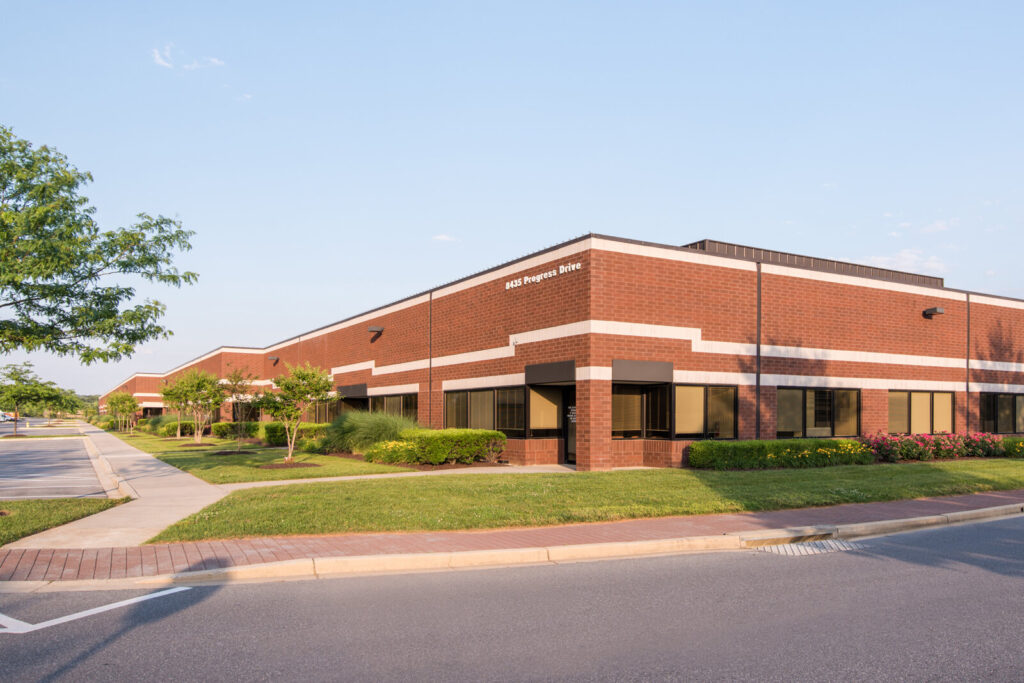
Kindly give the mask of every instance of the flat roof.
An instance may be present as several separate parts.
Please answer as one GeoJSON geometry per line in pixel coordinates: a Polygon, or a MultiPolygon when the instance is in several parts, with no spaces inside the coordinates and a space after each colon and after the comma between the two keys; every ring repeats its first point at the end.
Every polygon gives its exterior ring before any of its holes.
{"type": "MultiPolygon", "coordinates": [[[[976,292],[945,287],[943,278],[875,267],[829,259],[824,259],[706,239],[682,245],[672,245],[596,233],[587,233],[576,237],[431,288],[289,337],[263,347],[241,346],[221,346],[181,363],[165,373],[138,372],[133,374],[116,386],[121,386],[137,376],[146,375],[166,375],[222,349],[228,352],[232,349],[261,351],[293,341],[331,327],[437,291],[442,289],[579,242],[587,239],[596,238],[624,243],[674,250],[696,251],[724,258],[783,265],[790,267],[928,287],[971,294],[976,292]]],[[[990,297],[1011,301],[1024,301],[1020,299],[998,295],[983,294],[990,297]]]]}

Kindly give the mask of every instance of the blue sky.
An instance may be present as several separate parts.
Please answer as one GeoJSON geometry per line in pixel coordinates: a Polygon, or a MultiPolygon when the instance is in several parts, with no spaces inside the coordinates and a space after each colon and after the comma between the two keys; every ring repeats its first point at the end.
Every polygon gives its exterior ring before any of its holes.
{"type": "Polygon", "coordinates": [[[179,291],[142,287],[139,294],[166,302],[173,339],[147,344],[130,361],[80,368],[76,361],[32,354],[38,372],[64,386],[98,394],[135,371],[163,371],[222,344],[262,346],[590,231],[675,244],[708,238],[940,275],[953,287],[1024,298],[1019,262],[1024,243],[1022,26],[1024,7],[1020,2],[703,2],[547,2],[154,3],[0,2],[6,30],[0,49],[0,122],[34,143],[55,146],[96,178],[87,191],[105,228],[127,224],[139,210],[178,217],[198,235],[179,265],[200,272],[199,285],[179,291]]]}

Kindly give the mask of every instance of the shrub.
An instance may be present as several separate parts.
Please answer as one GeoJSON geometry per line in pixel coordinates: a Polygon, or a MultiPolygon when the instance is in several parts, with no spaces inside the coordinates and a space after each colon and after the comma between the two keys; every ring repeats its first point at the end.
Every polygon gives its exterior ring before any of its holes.
{"type": "Polygon", "coordinates": [[[882,462],[898,462],[910,460],[954,459],[964,457],[1002,457],[1008,454],[1007,449],[1008,439],[1001,440],[997,437],[986,433],[929,435],[925,434],[904,435],[880,434],[863,438],[866,446],[871,449],[876,459],[882,462]]]}
{"type": "Polygon", "coordinates": [[[160,427],[170,419],[170,415],[158,415],[149,419],[148,423],[144,426],[146,431],[157,435],[160,431],[160,427]]]}
{"type": "MultiPolygon", "coordinates": [[[[173,437],[177,435],[178,423],[177,421],[168,421],[161,424],[159,434],[164,437],[173,437]]],[[[194,435],[194,423],[191,421],[181,421],[181,432],[182,436],[190,435],[194,435]]]]}
{"type": "Polygon", "coordinates": [[[262,440],[269,446],[287,446],[287,437],[284,424],[280,422],[268,422],[263,424],[263,433],[262,440]]]}
{"type": "Polygon", "coordinates": [[[350,411],[340,415],[327,427],[322,445],[329,452],[363,452],[375,443],[399,440],[399,435],[405,430],[418,428],[417,422],[405,417],[380,412],[350,411]]]}
{"type": "Polygon", "coordinates": [[[1007,457],[1016,458],[1024,458],[1024,438],[1018,437],[1006,437],[1002,439],[1002,446],[1007,457]]]}
{"type": "Polygon", "coordinates": [[[136,422],[136,427],[140,429],[145,429],[149,422],[149,418],[141,418],[136,422]]]}
{"type": "Polygon", "coordinates": [[[724,470],[740,469],[808,468],[841,465],[868,464],[874,460],[871,450],[866,446],[856,441],[847,439],[788,439],[784,440],[719,441],[699,441],[692,444],[689,450],[689,465],[694,468],[724,470]]]}
{"type": "Polygon", "coordinates": [[[367,449],[364,458],[374,462],[400,462],[437,465],[456,462],[466,464],[476,461],[495,461],[505,448],[506,438],[502,432],[476,429],[446,429],[442,430],[420,429],[402,430],[399,439],[382,441],[367,449]]]}
{"type": "Polygon", "coordinates": [[[367,448],[364,455],[364,459],[371,462],[391,464],[389,463],[413,463],[418,462],[415,458],[415,450],[409,441],[399,440],[389,440],[377,443],[367,448]]]}
{"type": "MultiPolygon", "coordinates": [[[[221,438],[236,438],[238,434],[238,423],[232,422],[217,422],[212,425],[212,432],[214,436],[221,438]]],[[[255,422],[245,422],[243,436],[247,438],[255,437],[259,430],[259,423],[255,422]]]]}

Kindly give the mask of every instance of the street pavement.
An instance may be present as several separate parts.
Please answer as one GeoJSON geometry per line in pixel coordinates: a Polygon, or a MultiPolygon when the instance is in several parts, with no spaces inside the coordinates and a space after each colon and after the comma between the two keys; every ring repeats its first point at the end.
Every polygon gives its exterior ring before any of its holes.
{"type": "Polygon", "coordinates": [[[127,680],[505,681],[510,680],[635,681],[1021,680],[1024,666],[1020,635],[1024,626],[1024,517],[861,540],[851,550],[796,556],[750,551],[513,568],[246,585],[202,586],[46,627],[45,622],[129,598],[146,596],[146,591],[0,594],[0,612],[7,618],[44,627],[29,633],[0,633],[0,668],[6,681],[127,680]]]}
{"type": "MultiPolygon", "coordinates": [[[[83,440],[79,438],[41,439],[18,439],[0,438],[0,500],[10,500],[44,498],[96,497],[105,498],[106,494],[96,474],[83,440]]],[[[33,430],[31,434],[58,432],[77,433],[77,430],[33,430]]]]}

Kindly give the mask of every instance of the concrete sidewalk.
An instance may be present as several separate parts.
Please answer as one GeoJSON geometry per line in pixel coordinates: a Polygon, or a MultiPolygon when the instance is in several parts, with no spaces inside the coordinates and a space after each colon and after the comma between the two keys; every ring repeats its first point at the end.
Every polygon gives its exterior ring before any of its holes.
{"type": "Polygon", "coordinates": [[[826,537],[849,538],[1024,513],[1024,490],[767,512],[674,517],[548,527],[473,531],[354,534],[312,537],[275,537],[124,547],[88,548],[73,542],[64,549],[42,548],[25,544],[0,550],[0,583],[0,590],[41,590],[52,582],[95,582],[110,587],[110,580],[171,581],[176,574],[181,581],[275,578],[317,578],[329,575],[541,563],[660,554],[671,552],[734,549],[826,537]]]}
{"type": "Polygon", "coordinates": [[[136,500],[8,544],[0,552],[20,548],[44,549],[65,548],[86,549],[137,546],[147,541],[168,526],[223,498],[228,492],[160,461],[156,458],[91,425],[82,425],[82,431],[100,458],[108,463],[113,472],[137,494],[136,500]]]}

